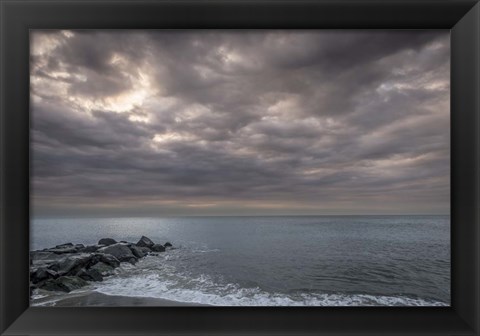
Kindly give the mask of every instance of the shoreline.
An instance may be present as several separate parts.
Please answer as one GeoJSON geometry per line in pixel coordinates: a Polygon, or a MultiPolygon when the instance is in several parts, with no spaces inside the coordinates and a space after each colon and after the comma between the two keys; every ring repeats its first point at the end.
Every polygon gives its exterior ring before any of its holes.
{"type": "MultiPolygon", "coordinates": [[[[161,298],[134,296],[111,295],[101,293],[94,290],[88,290],[80,292],[73,292],[61,295],[49,295],[30,301],[31,307],[99,307],[230,307],[233,305],[217,305],[201,303],[175,301],[161,298]]],[[[429,304],[415,304],[407,305],[385,304],[358,304],[350,305],[346,304],[334,305],[300,305],[304,307],[320,307],[324,306],[329,307],[392,307],[396,306],[405,307],[451,307],[450,303],[437,301],[429,304]]],[[[258,305],[258,307],[273,307],[276,305],[258,305]]],[[[279,305],[276,307],[289,307],[289,305],[279,305]]]]}
{"type": "MultiPolygon", "coordinates": [[[[122,240],[118,242],[111,238],[102,238],[94,245],[67,243],[40,250],[30,251],[30,306],[35,307],[143,307],[211,306],[259,306],[263,307],[280,306],[327,306],[332,307],[361,306],[450,306],[449,297],[443,300],[433,296],[423,298],[425,293],[403,291],[393,292],[366,288],[359,292],[332,290],[321,288],[294,288],[294,292],[275,287],[262,287],[252,284],[213,278],[189,260],[203,260],[203,256],[195,253],[200,252],[220,251],[195,247],[173,246],[168,241],[163,245],[155,243],[143,235],[136,244],[122,240]],[[193,265],[194,272],[184,271],[183,267],[193,265]]],[[[380,278],[385,276],[380,272],[380,278]]],[[[214,263],[219,261],[213,258],[214,263]]]]}
{"type": "Polygon", "coordinates": [[[31,301],[30,304],[33,307],[114,307],[155,307],[153,306],[162,307],[189,307],[200,306],[207,307],[212,305],[174,301],[160,298],[142,297],[131,296],[109,295],[93,291],[87,291],[89,292],[72,293],[68,296],[55,298],[51,297],[46,297],[31,301]]]}

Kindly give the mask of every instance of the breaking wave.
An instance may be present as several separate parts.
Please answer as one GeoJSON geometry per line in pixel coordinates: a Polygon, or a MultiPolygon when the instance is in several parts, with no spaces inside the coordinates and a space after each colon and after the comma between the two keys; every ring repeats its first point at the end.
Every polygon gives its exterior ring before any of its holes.
{"type": "Polygon", "coordinates": [[[446,303],[431,300],[401,296],[383,296],[367,294],[325,293],[308,292],[280,293],[274,293],[266,291],[258,287],[245,288],[235,283],[230,283],[216,279],[204,274],[195,276],[186,272],[182,272],[166,262],[168,257],[149,256],[135,265],[123,264],[117,270],[115,275],[107,278],[102,283],[96,283],[93,290],[106,295],[155,298],[186,303],[203,304],[218,306],[446,306],[446,303]]]}

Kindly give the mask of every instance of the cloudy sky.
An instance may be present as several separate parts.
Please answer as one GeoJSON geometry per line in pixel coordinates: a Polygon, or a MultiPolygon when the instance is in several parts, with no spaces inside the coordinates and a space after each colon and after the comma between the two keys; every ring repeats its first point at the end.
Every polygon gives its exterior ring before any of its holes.
{"type": "Polygon", "coordinates": [[[31,35],[31,91],[32,205],[36,216],[86,216],[237,215],[330,214],[449,214],[450,188],[449,31],[33,31],[31,35]]]}

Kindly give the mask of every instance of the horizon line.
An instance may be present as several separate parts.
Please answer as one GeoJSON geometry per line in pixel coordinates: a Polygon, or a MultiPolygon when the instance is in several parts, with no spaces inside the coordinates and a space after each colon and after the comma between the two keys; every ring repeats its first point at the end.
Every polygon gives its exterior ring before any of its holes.
{"type": "Polygon", "coordinates": [[[365,216],[371,216],[369,217],[378,216],[451,216],[451,213],[437,214],[428,213],[420,214],[409,214],[404,214],[311,214],[299,215],[295,214],[277,215],[214,215],[216,214],[208,215],[169,215],[147,216],[135,215],[137,216],[127,216],[123,215],[119,216],[97,215],[74,216],[62,215],[52,215],[30,216],[29,220],[30,219],[64,218],[158,218],[201,217],[342,217],[365,216]]]}

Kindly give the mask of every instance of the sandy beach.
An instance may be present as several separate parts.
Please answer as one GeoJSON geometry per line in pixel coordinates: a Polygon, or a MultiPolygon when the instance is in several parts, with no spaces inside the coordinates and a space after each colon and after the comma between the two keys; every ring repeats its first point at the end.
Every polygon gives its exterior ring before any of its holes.
{"type": "Polygon", "coordinates": [[[97,292],[89,291],[76,294],[71,294],[67,297],[61,298],[46,297],[42,299],[35,300],[35,302],[32,302],[32,306],[66,307],[123,307],[136,306],[134,307],[145,306],[169,307],[176,306],[209,306],[207,305],[197,304],[180,302],[161,299],[156,298],[140,297],[116,296],[107,295],[97,292]]]}

